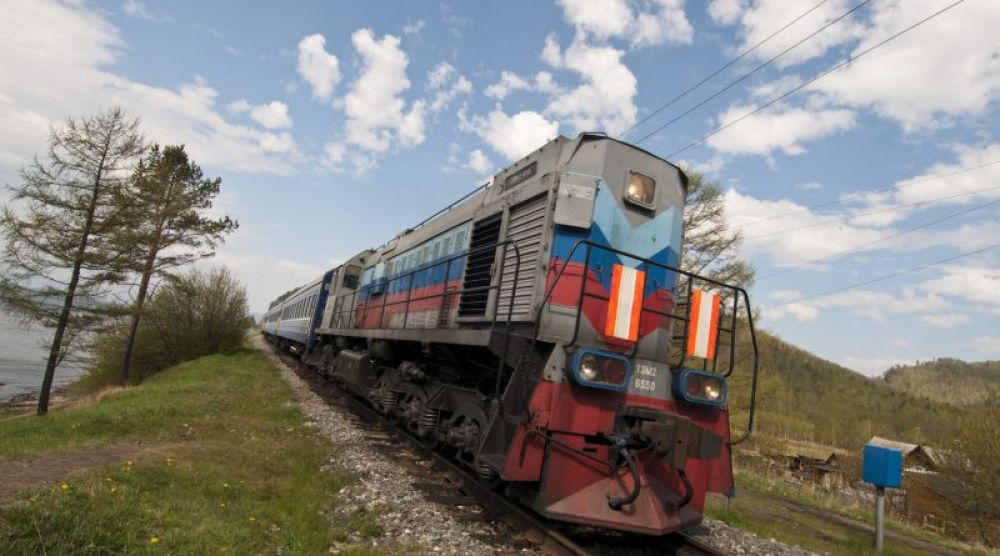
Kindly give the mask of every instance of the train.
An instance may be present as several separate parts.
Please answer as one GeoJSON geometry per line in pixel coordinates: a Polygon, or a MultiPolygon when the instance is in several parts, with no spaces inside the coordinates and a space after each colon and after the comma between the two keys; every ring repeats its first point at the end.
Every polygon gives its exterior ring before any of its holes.
{"type": "Polygon", "coordinates": [[[362,251],[302,287],[274,301],[262,320],[265,338],[300,357],[309,368],[360,397],[426,443],[454,457],[485,481],[549,519],[650,535],[664,535],[701,522],[707,492],[735,495],[731,447],[751,434],[756,397],[757,355],[750,299],[744,289],[680,269],[688,178],[680,168],[646,150],[600,133],[580,133],[574,140],[561,135],[494,175],[488,183],[378,247],[362,251]],[[731,434],[727,386],[736,371],[752,373],[746,426],[731,434]]]}

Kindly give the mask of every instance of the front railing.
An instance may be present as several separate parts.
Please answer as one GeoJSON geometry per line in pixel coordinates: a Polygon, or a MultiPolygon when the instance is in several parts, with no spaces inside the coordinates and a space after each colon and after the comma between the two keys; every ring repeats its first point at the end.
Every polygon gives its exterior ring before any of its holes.
{"type": "MultiPolygon", "coordinates": [[[[704,285],[720,292],[721,304],[719,318],[717,322],[715,351],[713,358],[701,360],[701,369],[723,374],[726,378],[732,375],[736,367],[737,330],[741,319],[745,319],[750,336],[752,372],[750,402],[747,425],[744,433],[729,444],[736,444],[746,439],[752,431],[755,411],[759,356],[749,296],[744,288],[727,284],[604,245],[599,245],[587,240],[580,240],[574,244],[557,271],[538,307],[544,307],[550,300],[559,282],[579,251],[583,251],[583,261],[572,336],[566,347],[570,347],[576,343],[579,337],[584,301],[589,298],[610,302],[610,296],[593,291],[587,287],[591,270],[592,253],[597,250],[613,253],[621,257],[637,261],[648,269],[643,275],[643,283],[640,291],[645,291],[645,282],[650,276],[649,269],[658,269],[669,275],[679,276],[673,288],[666,288],[673,296],[674,303],[665,311],[646,306],[644,300],[640,302],[640,323],[644,314],[652,314],[659,318],[682,324],[681,332],[672,335],[669,363],[672,369],[679,369],[687,363],[688,334],[690,330],[692,295],[696,285],[704,285]],[[717,339],[728,335],[726,364],[720,369],[720,347],[724,344],[717,339]],[[731,302],[731,308],[727,310],[724,318],[722,309],[731,302]]],[[[543,311],[537,310],[535,318],[535,341],[539,332],[543,311]]],[[[635,357],[640,342],[635,341],[630,357],[635,357]]],[[[605,269],[598,267],[593,271],[600,272],[605,269]]]]}

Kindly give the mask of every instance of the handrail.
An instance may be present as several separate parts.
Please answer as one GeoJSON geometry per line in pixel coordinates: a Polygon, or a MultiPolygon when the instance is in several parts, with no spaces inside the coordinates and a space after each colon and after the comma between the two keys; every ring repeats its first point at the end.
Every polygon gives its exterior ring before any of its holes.
{"type": "MultiPolygon", "coordinates": [[[[685,313],[683,317],[676,314],[677,302],[674,303],[670,314],[640,306],[640,313],[646,311],[686,323],[683,335],[672,340],[681,339],[680,359],[674,368],[682,366],[685,360],[690,318],[691,297],[693,282],[697,280],[731,292],[734,298],[729,328],[722,327],[721,319],[716,330],[728,333],[730,338],[729,346],[730,356],[728,360],[729,368],[722,376],[729,377],[735,370],[735,348],[738,320],[738,298],[742,296],[746,309],[753,356],[752,367],[752,380],[747,428],[737,439],[729,442],[731,446],[746,440],[752,432],[754,421],[758,375],[759,353],[753,321],[752,309],[748,294],[744,288],[723,283],[716,280],[632,254],[620,249],[595,243],[584,239],[574,243],[540,302],[536,305],[533,344],[537,342],[544,307],[548,304],[555,289],[581,245],[586,249],[581,279],[581,286],[576,305],[577,312],[574,323],[574,333],[566,348],[574,345],[578,338],[584,298],[589,297],[601,299],[607,299],[586,290],[590,266],[590,253],[592,248],[608,251],[638,261],[643,264],[679,274],[687,278],[687,288],[685,304],[685,313]]],[[[718,372],[718,358],[713,360],[713,372],[718,372]]],[[[637,352],[639,341],[633,344],[632,357],[637,352]]],[[[672,289],[676,300],[677,285],[672,289]]],[[[707,359],[703,364],[703,369],[707,370],[707,359]]],[[[719,349],[716,343],[716,355],[719,349]]]]}
{"type": "Polygon", "coordinates": [[[447,307],[449,298],[467,293],[496,290],[493,309],[483,314],[491,314],[490,325],[491,333],[497,330],[497,322],[502,315],[499,305],[501,292],[504,288],[503,278],[507,262],[508,249],[512,248],[514,256],[514,272],[506,315],[504,348],[498,364],[496,386],[498,393],[502,384],[503,369],[510,347],[514,305],[517,293],[521,254],[518,245],[512,240],[505,240],[465,251],[390,278],[384,278],[339,296],[335,300],[331,321],[342,327],[365,329],[370,311],[379,311],[377,329],[390,329],[385,322],[386,307],[404,305],[402,329],[406,329],[412,303],[432,299],[441,299],[441,311],[447,307]],[[461,289],[448,292],[447,285],[453,261],[491,250],[495,252],[500,250],[500,265],[496,284],[461,289]],[[444,265],[444,291],[412,298],[416,275],[429,272],[444,265]],[[404,300],[388,301],[389,296],[399,292],[390,293],[392,284],[400,282],[406,278],[406,296],[404,300]],[[358,319],[358,295],[364,292],[369,293],[358,319]],[[337,305],[348,296],[352,296],[350,307],[337,310],[337,305]],[[382,303],[373,307],[370,302],[378,296],[382,297],[382,303]],[[380,288],[379,293],[371,294],[376,288],[380,288]],[[345,324],[344,316],[352,319],[345,324]]]}

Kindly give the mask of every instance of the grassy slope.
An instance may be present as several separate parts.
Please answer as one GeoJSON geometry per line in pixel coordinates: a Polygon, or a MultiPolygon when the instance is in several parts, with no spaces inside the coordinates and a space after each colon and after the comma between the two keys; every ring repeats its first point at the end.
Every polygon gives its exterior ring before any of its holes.
{"type": "Polygon", "coordinates": [[[950,358],[943,358],[913,365],[895,367],[886,373],[885,381],[894,388],[917,397],[933,400],[959,407],[975,406],[993,398],[1000,399],[1000,361],[988,361],[972,363],[950,358]]]}
{"type": "MultiPolygon", "coordinates": [[[[757,429],[761,434],[809,440],[856,451],[873,435],[920,443],[943,445],[958,427],[963,411],[948,405],[920,398],[895,389],[881,380],[871,379],[787,343],[772,334],[761,332],[757,336],[760,353],[760,381],[758,393],[757,429]]],[[[731,388],[734,429],[743,425],[748,405],[749,371],[741,369],[733,376],[731,388]]]]}
{"type": "Polygon", "coordinates": [[[133,463],[120,462],[54,480],[50,488],[22,493],[14,499],[0,500],[0,544],[7,553],[91,553],[164,551],[170,553],[319,553],[351,533],[374,533],[374,524],[362,517],[335,530],[324,513],[334,507],[334,494],[346,483],[346,478],[333,472],[317,472],[328,461],[332,448],[303,425],[289,390],[273,366],[260,352],[246,350],[231,356],[209,356],[177,367],[148,379],[142,386],[124,391],[93,405],[51,413],[47,418],[27,418],[0,422],[0,461],[60,451],[141,440],[144,447],[157,446],[154,455],[139,456],[133,463]]]}

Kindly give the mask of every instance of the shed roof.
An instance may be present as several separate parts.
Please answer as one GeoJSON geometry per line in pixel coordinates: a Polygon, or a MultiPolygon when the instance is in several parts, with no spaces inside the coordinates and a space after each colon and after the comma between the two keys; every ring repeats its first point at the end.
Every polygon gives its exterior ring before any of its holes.
{"type": "Polygon", "coordinates": [[[940,461],[938,455],[934,449],[927,446],[903,442],[884,438],[877,436],[873,436],[866,444],[896,449],[901,451],[905,459],[915,455],[926,457],[929,462],[935,465],[939,465],[940,461]]]}

